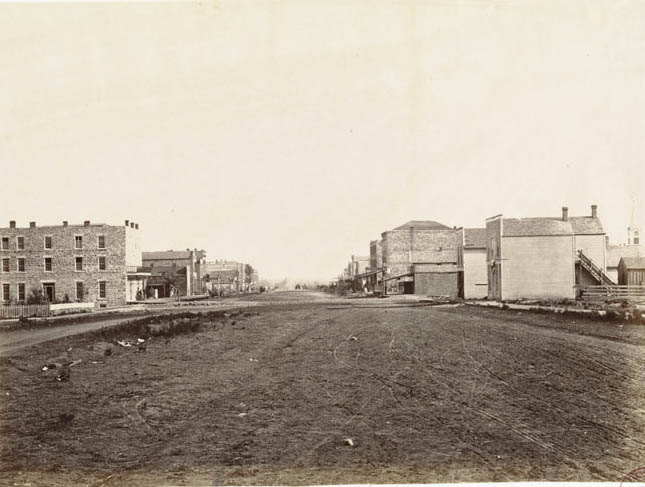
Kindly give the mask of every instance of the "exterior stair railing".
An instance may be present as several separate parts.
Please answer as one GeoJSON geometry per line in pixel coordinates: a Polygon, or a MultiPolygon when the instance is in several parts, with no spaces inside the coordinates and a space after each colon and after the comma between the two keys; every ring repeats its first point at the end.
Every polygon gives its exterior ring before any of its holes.
{"type": "Polygon", "coordinates": [[[581,266],[585,269],[602,285],[615,285],[616,283],[598,266],[581,250],[578,250],[578,255],[581,266]]]}

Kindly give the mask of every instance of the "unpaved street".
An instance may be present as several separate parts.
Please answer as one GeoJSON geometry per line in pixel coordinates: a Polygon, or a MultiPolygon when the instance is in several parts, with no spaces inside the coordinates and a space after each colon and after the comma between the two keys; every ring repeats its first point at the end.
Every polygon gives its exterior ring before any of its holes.
{"type": "Polygon", "coordinates": [[[207,483],[248,484],[542,480],[619,480],[627,473],[645,464],[644,335],[642,327],[583,321],[551,316],[467,307],[387,307],[387,300],[374,300],[374,307],[316,303],[293,306],[284,294],[276,305],[259,307],[253,312],[200,318],[200,331],[148,340],[145,350],[111,345],[111,355],[104,354],[108,339],[78,335],[37,346],[2,360],[2,477],[7,483],[30,482],[35,485],[101,484],[116,485],[203,484],[207,483]],[[56,372],[40,370],[50,359],[83,361],[71,368],[70,380],[58,381],[56,372]]]}

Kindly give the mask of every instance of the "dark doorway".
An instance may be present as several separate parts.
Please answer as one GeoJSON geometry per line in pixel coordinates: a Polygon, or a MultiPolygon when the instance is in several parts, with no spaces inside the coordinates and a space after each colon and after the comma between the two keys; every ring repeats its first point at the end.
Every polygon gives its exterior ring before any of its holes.
{"type": "Polygon", "coordinates": [[[407,282],[403,282],[403,293],[406,294],[414,294],[414,282],[412,281],[405,281],[407,282]]]}
{"type": "Polygon", "coordinates": [[[465,272],[462,271],[458,272],[458,297],[462,299],[464,298],[464,273],[465,272]]]}
{"type": "Polygon", "coordinates": [[[49,303],[54,303],[55,301],[55,283],[43,283],[43,292],[45,296],[46,296],[49,303]]]}

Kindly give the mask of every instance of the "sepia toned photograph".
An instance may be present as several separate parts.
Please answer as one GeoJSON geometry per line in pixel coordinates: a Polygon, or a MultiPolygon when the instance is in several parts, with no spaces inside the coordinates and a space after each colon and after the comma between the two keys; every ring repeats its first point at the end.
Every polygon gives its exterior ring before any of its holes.
{"type": "Polygon", "coordinates": [[[450,485],[645,485],[645,2],[634,0],[353,0],[0,1],[0,486],[91,487],[223,486],[450,485]]]}

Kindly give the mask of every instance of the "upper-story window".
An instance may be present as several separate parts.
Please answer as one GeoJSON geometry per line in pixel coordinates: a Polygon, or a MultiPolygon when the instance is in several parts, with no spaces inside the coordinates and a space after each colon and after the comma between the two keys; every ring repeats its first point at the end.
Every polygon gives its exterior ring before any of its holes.
{"type": "Polygon", "coordinates": [[[25,272],[25,258],[17,258],[17,268],[18,272],[25,272]]]}
{"type": "Polygon", "coordinates": [[[50,257],[45,257],[44,260],[44,268],[45,272],[52,272],[52,258],[50,257]]]}
{"type": "Polygon", "coordinates": [[[2,267],[1,265],[2,272],[10,272],[10,259],[8,258],[3,258],[2,261],[2,267]]]}
{"type": "Polygon", "coordinates": [[[17,250],[24,250],[25,246],[24,236],[18,236],[16,239],[16,246],[17,250]]]}
{"type": "Polygon", "coordinates": [[[76,257],[75,260],[75,270],[78,271],[82,271],[83,269],[83,258],[81,257],[76,257]]]}
{"type": "Polygon", "coordinates": [[[79,235],[78,235],[76,236],[75,237],[75,241],[74,248],[77,249],[82,249],[83,247],[83,237],[79,235]]]}
{"type": "Polygon", "coordinates": [[[634,244],[637,245],[640,243],[639,233],[640,232],[636,231],[634,233],[634,244]]]}
{"type": "Polygon", "coordinates": [[[44,248],[47,249],[52,249],[52,236],[45,236],[44,239],[44,248]]]}
{"type": "Polygon", "coordinates": [[[98,259],[98,266],[99,270],[106,270],[106,257],[104,256],[99,256],[98,259]]]}
{"type": "Polygon", "coordinates": [[[98,248],[100,249],[104,249],[106,248],[106,244],[105,235],[99,235],[98,238],[98,248]]]}
{"type": "Polygon", "coordinates": [[[0,249],[3,250],[9,250],[9,237],[3,237],[1,238],[0,249]]]}

